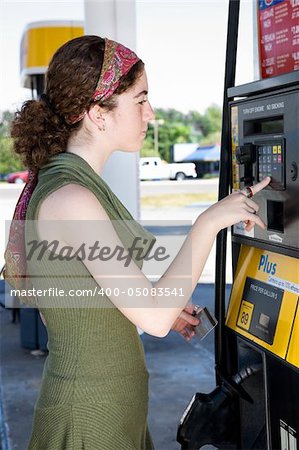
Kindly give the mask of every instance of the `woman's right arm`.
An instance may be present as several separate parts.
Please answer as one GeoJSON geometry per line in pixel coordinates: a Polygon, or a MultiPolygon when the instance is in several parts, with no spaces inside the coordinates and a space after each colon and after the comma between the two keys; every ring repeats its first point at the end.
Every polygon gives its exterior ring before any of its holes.
{"type": "MultiPolygon", "coordinates": [[[[188,302],[201,274],[217,233],[222,229],[241,221],[246,221],[248,229],[256,224],[264,228],[265,226],[257,214],[258,205],[240,193],[234,193],[215,204],[198,217],[185,240],[180,250],[168,268],[155,285],[156,291],[151,290],[152,284],[132,260],[126,268],[125,262],[115,258],[105,260],[85,258],[83,262],[100,287],[105,291],[111,289],[110,301],[134,324],[150,334],[161,337],[167,335],[172,325],[188,302]],[[164,292],[173,292],[183,290],[183,296],[167,295],[160,295],[164,292]],[[133,297],[127,294],[133,292],[144,292],[148,294],[133,297]],[[186,272],[186,264],[189,264],[190,270],[186,272]],[[121,295],[113,295],[117,291],[121,295]],[[159,296],[154,294],[159,291],[159,296]]],[[[55,236],[62,244],[67,244],[76,250],[84,243],[86,248],[91,247],[98,241],[98,248],[107,247],[112,249],[124,247],[104,209],[93,194],[84,187],[76,185],[68,185],[56,191],[44,200],[40,209],[39,218],[39,232],[42,239],[53,239],[53,236],[47,236],[47,227],[40,226],[44,220],[68,221],[71,226],[66,229],[65,224],[59,228],[59,236],[55,236]]],[[[268,184],[271,179],[266,179],[253,187],[254,193],[258,192],[268,184]]]]}

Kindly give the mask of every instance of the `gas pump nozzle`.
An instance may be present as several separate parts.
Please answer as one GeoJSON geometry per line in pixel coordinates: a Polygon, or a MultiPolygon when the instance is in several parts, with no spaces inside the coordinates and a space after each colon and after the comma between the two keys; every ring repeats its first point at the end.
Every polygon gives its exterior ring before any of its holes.
{"type": "Polygon", "coordinates": [[[209,394],[200,393],[196,393],[190,402],[183,414],[178,429],[177,436],[177,440],[181,445],[182,450],[197,450],[204,446],[209,444],[215,446],[219,449],[229,449],[234,445],[236,436],[235,435],[237,428],[235,408],[236,408],[236,400],[239,396],[252,403],[253,401],[244,389],[240,385],[245,379],[261,370],[262,366],[260,363],[243,369],[239,373],[228,379],[222,377],[222,384],[218,386],[209,394]]]}

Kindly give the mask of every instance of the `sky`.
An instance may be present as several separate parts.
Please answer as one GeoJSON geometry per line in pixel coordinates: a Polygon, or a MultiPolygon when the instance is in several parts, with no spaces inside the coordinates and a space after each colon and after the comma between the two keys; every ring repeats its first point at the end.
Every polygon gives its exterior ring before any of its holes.
{"type": "MultiPolygon", "coordinates": [[[[137,52],[145,63],[149,82],[149,98],[153,107],[174,108],[183,112],[194,110],[203,113],[207,107],[214,103],[222,106],[227,24],[228,0],[194,0],[186,1],[176,0],[168,1],[146,0],[136,0],[137,36],[137,52]]],[[[0,0],[0,110],[16,110],[26,98],[30,98],[31,92],[27,89],[22,89],[20,85],[19,60],[20,41],[25,27],[28,23],[46,20],[84,20],[84,7],[83,0],[74,0],[70,1],[56,0],[49,1],[43,0],[28,1],[0,0]]],[[[241,7],[237,72],[236,85],[253,81],[253,41],[252,30],[253,0],[241,0],[241,7]]]]}

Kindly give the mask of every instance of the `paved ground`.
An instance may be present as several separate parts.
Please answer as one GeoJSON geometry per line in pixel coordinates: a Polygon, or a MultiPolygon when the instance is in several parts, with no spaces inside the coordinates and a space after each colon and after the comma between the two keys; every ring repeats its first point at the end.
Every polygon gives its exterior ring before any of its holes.
{"type": "Polygon", "coordinates": [[[198,193],[205,193],[218,192],[218,178],[213,178],[211,179],[190,179],[182,181],[171,180],[157,181],[146,181],[140,182],[140,193],[141,197],[165,194],[175,194],[198,193]]]}
{"type": "MultiPolygon", "coordinates": [[[[195,340],[187,344],[177,333],[170,333],[168,337],[161,339],[146,335],[142,335],[150,376],[150,397],[149,424],[157,450],[177,450],[181,448],[176,441],[176,433],[178,421],[185,407],[195,392],[210,392],[214,386],[214,369],[213,336],[209,335],[203,342],[195,340]]],[[[30,430],[33,408],[39,387],[45,356],[34,356],[30,351],[21,347],[20,342],[20,325],[11,323],[11,311],[0,308],[0,337],[2,388],[2,420],[5,420],[7,440],[1,440],[7,443],[7,447],[3,446],[2,450],[25,450],[30,430]]],[[[213,311],[213,284],[203,284],[197,287],[193,297],[193,302],[205,304],[213,311]]]]}

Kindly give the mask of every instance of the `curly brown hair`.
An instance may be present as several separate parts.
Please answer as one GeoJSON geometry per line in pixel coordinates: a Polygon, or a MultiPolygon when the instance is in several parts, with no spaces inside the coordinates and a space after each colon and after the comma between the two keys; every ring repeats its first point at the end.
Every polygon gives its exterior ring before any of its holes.
{"type": "MultiPolygon", "coordinates": [[[[20,111],[17,111],[11,129],[11,135],[13,139],[15,152],[20,155],[26,167],[36,171],[47,163],[51,156],[65,151],[71,134],[79,130],[82,125],[82,121],[72,124],[70,119],[79,115],[93,104],[92,97],[100,75],[103,61],[105,46],[105,40],[97,36],[88,35],[76,38],[66,43],[56,51],[49,65],[46,78],[45,98],[40,100],[30,100],[25,102],[20,111]]],[[[117,96],[132,86],[142,74],[144,67],[143,61],[139,60],[126,75],[121,78],[120,83],[112,96],[104,102],[99,101],[95,103],[109,110],[115,109],[117,102],[117,96]]]]}

